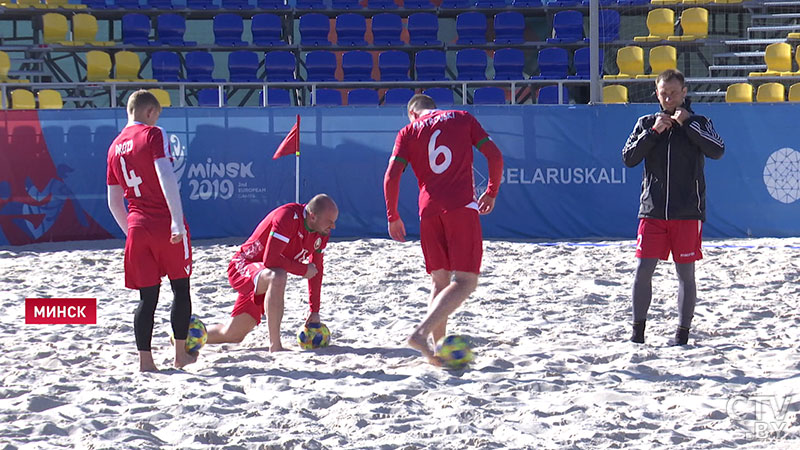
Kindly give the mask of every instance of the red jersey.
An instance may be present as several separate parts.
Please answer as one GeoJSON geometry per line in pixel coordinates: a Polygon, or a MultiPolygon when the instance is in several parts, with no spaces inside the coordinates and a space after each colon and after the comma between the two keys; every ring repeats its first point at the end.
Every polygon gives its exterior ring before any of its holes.
{"type": "MultiPolygon", "coordinates": [[[[443,212],[466,206],[477,208],[473,174],[473,146],[478,148],[488,158],[491,169],[499,159],[502,165],[502,157],[499,152],[491,152],[481,148],[483,143],[490,140],[489,136],[475,118],[469,112],[450,110],[433,110],[406,126],[398,133],[392,155],[392,160],[405,164],[410,164],[418,180],[419,190],[419,217],[435,216],[443,212]]],[[[495,183],[489,182],[489,196],[496,196],[499,176],[495,183]]],[[[387,213],[391,222],[400,216],[390,206],[387,213]]]]}
{"type": "Polygon", "coordinates": [[[147,219],[164,219],[169,221],[171,217],[155,168],[155,160],[171,156],[165,131],[159,127],[136,122],[125,127],[110,146],[107,159],[107,185],[121,185],[124,190],[124,197],[128,202],[128,220],[129,226],[139,225],[147,219]]]}

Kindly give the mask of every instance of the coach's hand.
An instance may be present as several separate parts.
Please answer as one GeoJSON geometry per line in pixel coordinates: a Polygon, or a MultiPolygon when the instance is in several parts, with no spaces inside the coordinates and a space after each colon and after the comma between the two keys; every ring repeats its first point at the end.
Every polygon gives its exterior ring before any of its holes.
{"type": "Polygon", "coordinates": [[[485,192],[481,196],[478,201],[478,210],[481,215],[489,214],[493,209],[495,205],[495,198],[490,196],[485,192]]]}
{"type": "Polygon", "coordinates": [[[656,121],[652,128],[659,134],[660,134],[667,130],[671,128],[673,124],[673,119],[669,115],[662,113],[658,113],[656,116],[656,121]]]}
{"type": "Polygon", "coordinates": [[[309,263],[307,267],[307,271],[303,278],[310,279],[317,275],[318,271],[314,263],[309,263]]]}
{"type": "Polygon", "coordinates": [[[390,237],[394,240],[401,242],[405,242],[405,237],[406,233],[404,224],[401,218],[393,222],[389,222],[388,226],[388,230],[390,237]]]}

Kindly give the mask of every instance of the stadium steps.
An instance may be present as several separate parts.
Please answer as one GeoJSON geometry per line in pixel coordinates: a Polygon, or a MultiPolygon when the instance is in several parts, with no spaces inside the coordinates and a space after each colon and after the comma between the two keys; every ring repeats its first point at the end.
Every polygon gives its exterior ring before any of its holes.
{"type": "Polygon", "coordinates": [[[773,2],[764,2],[760,5],[766,8],[773,7],[800,7],[800,1],[775,1],[773,2]]]}
{"type": "Polygon", "coordinates": [[[712,65],[708,67],[709,76],[713,77],[715,73],[726,72],[740,72],[745,73],[745,76],[751,72],[758,71],[765,71],[767,68],[766,64],[754,64],[752,65],[712,65]]]}
{"type": "Polygon", "coordinates": [[[800,30],[800,24],[794,24],[792,25],[770,26],[766,26],[748,27],[747,30],[748,36],[752,33],[757,33],[787,31],[791,31],[789,32],[800,30]]]}
{"type": "Polygon", "coordinates": [[[789,20],[800,19],[800,13],[775,13],[773,14],[753,14],[751,17],[752,20],[789,20]]]}
{"type": "Polygon", "coordinates": [[[781,38],[759,39],[748,39],[728,40],[724,40],[723,44],[731,46],[765,46],[774,43],[783,42],[787,41],[785,37],[781,38]]]}

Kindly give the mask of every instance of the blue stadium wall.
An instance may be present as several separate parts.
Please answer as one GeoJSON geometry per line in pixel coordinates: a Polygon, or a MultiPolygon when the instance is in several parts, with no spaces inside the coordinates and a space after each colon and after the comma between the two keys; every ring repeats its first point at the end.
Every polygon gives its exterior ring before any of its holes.
{"type": "MultiPolygon", "coordinates": [[[[272,161],[271,155],[291,127],[298,113],[301,117],[300,201],[305,201],[318,192],[330,193],[339,204],[340,214],[335,237],[387,237],[382,187],[383,174],[398,130],[407,123],[403,108],[320,107],[316,108],[276,108],[166,109],[159,123],[169,134],[187,217],[194,239],[248,235],[268,210],[294,199],[295,158],[291,156],[272,161]]],[[[654,111],[655,105],[580,105],[531,107],[497,106],[469,107],[503,151],[505,160],[504,178],[495,211],[482,219],[486,238],[525,239],[635,238],[642,166],[626,169],[621,161],[621,150],[638,116],[654,111]]],[[[119,238],[123,237],[107,208],[105,193],[106,156],[108,145],[127,120],[121,108],[61,111],[0,111],[0,246],[50,241],[119,238]]],[[[728,149],[721,161],[706,160],[709,208],[704,234],[709,237],[800,236],[800,157],[797,127],[800,104],[697,104],[696,111],[712,118],[728,149]]],[[[400,205],[410,235],[418,233],[416,179],[410,169],[403,176],[400,205]]],[[[475,179],[479,189],[486,187],[486,163],[476,150],[475,179]]]]}

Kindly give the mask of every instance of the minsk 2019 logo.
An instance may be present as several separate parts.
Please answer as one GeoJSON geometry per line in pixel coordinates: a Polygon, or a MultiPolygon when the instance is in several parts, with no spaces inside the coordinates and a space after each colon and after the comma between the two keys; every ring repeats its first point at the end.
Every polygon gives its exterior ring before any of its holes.
{"type": "Polygon", "coordinates": [[[788,204],[800,199],[800,152],[790,148],[783,148],[770,155],[764,167],[763,176],[764,182],[770,195],[780,202],[788,204]]]}

